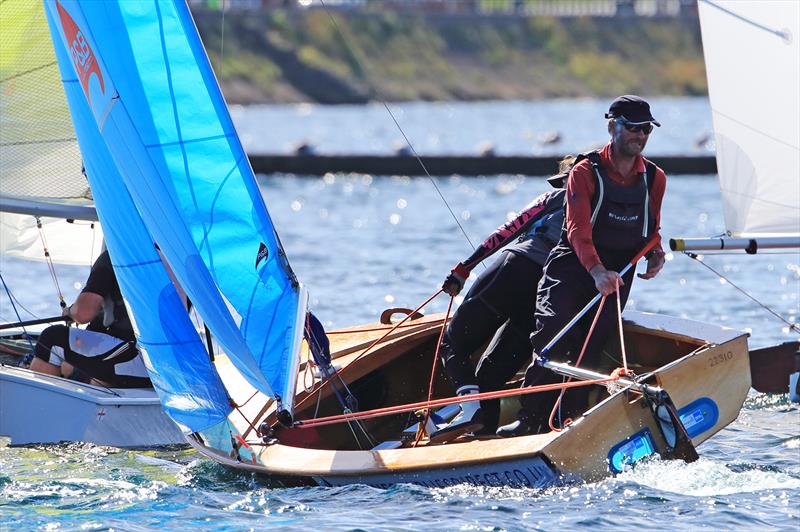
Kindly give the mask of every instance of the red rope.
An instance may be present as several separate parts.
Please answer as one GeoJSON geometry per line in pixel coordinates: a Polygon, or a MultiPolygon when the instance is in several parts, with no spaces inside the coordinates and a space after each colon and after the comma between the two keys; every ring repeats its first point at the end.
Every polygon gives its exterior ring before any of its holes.
{"type": "MultiPolygon", "coordinates": [[[[442,340],[450,314],[454,300],[454,296],[451,296],[446,313],[437,342],[433,360],[427,398],[427,402],[430,402],[432,397],[434,381],[436,373],[436,365],[438,361],[439,353],[442,340]]],[[[421,439],[423,434],[424,428],[427,427],[427,423],[430,416],[430,408],[425,408],[425,415],[417,435],[414,445],[415,448],[421,439]]]]}
{"type": "MultiPolygon", "coordinates": [[[[598,309],[588,332],[581,351],[576,363],[574,367],[579,367],[587,347],[592,334],[602,311],[607,296],[603,296],[600,301],[598,309]]],[[[562,428],[556,428],[553,423],[556,413],[564,395],[566,389],[562,389],[560,394],[551,411],[548,424],[551,430],[558,432],[562,430],[564,426],[572,421],[571,419],[565,420],[562,424],[562,428]]],[[[573,378],[569,378],[566,382],[567,383],[571,382],[573,378]]]]}
{"type": "Polygon", "coordinates": [[[294,427],[301,428],[307,428],[357,420],[366,419],[413,411],[423,408],[431,408],[478,400],[486,400],[562,389],[566,389],[615,381],[621,377],[608,377],[608,378],[542,385],[487,392],[465,396],[460,396],[382,408],[350,414],[346,414],[298,421],[294,427]]]}
{"type": "Polygon", "coordinates": [[[621,294],[618,288],[616,292],[617,313],[617,317],[620,339],[621,352],[622,356],[623,369],[625,373],[628,373],[627,358],[624,340],[623,331],[622,317],[621,298],[621,294]]]}
{"type": "Polygon", "coordinates": [[[393,328],[388,326],[386,327],[381,327],[362,329],[353,329],[330,331],[326,331],[326,335],[349,334],[359,333],[366,332],[370,332],[381,331],[399,328],[404,328],[417,327],[431,322],[425,322],[423,323],[415,323],[404,325],[401,327],[394,326],[393,328]]]}
{"type": "MultiPolygon", "coordinates": [[[[355,362],[367,354],[370,350],[381,342],[390,334],[402,325],[406,321],[423,308],[442,292],[441,288],[424,302],[394,326],[378,339],[371,344],[346,366],[339,370],[335,370],[339,377],[340,377],[353,366],[355,362]]],[[[296,404],[295,409],[300,407],[312,398],[312,394],[310,394],[296,404]]],[[[322,382],[315,395],[320,394],[325,386],[333,379],[329,379],[322,382]]]]}

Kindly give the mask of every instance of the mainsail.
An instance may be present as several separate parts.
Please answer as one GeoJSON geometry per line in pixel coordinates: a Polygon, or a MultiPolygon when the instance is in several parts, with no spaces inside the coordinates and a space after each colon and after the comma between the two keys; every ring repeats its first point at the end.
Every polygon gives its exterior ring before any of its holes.
{"type": "MultiPolygon", "coordinates": [[[[724,217],[728,235],[740,239],[742,247],[798,247],[800,241],[800,2],[779,0],[699,0],[699,11],[713,122],[724,217]]],[[[684,249],[703,249],[687,245],[684,249]]]]}
{"type": "MultiPolygon", "coordinates": [[[[52,35],[75,120],[89,121],[110,154],[125,186],[150,235],[159,245],[181,285],[238,370],[257,390],[282,400],[289,409],[295,393],[297,368],[307,297],[292,272],[262,200],[248,160],[238,138],[186,4],[178,1],[92,2],[46,0],[46,7],[52,35]],[[85,104],[81,107],[72,102],[79,96],[85,104]]],[[[117,208],[113,203],[104,207],[98,200],[98,210],[117,208]]],[[[144,318],[134,309],[137,323],[144,318]]],[[[155,371],[163,371],[154,360],[155,371]]]]}

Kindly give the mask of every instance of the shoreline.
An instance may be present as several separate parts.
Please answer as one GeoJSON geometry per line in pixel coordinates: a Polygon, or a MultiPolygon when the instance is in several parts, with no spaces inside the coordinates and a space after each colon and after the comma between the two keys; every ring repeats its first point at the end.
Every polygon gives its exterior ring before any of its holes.
{"type": "Polygon", "coordinates": [[[698,19],[692,16],[651,18],[514,16],[510,18],[449,16],[406,12],[368,12],[357,10],[335,11],[336,28],[323,10],[301,10],[229,11],[224,18],[218,10],[195,9],[192,13],[227,100],[231,104],[287,103],[362,104],[372,101],[403,102],[544,100],[556,97],[607,97],[628,93],[656,96],[705,96],[707,89],[698,19]]]}

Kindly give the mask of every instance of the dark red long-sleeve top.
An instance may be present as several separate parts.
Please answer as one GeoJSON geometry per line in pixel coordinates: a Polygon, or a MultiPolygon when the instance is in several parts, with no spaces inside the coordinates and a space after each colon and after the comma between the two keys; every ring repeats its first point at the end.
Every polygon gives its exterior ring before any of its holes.
{"type": "MultiPolygon", "coordinates": [[[[591,203],[596,187],[596,177],[588,159],[583,159],[572,168],[567,183],[566,227],[568,240],[587,272],[601,262],[592,240],[591,203]]],[[[622,186],[633,186],[645,171],[645,158],[638,156],[630,172],[624,175],[617,169],[611,157],[611,142],[600,150],[601,165],[611,180],[622,186]]],[[[658,167],[650,192],[650,208],[655,217],[656,225],[655,234],[659,240],[654,249],[661,251],[660,236],[660,210],[666,187],[666,174],[658,167]]]]}

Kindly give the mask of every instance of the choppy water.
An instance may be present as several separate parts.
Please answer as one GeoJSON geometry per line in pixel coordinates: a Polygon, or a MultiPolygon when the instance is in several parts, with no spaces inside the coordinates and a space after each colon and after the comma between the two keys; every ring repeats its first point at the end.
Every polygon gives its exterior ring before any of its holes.
{"type": "MultiPolygon", "coordinates": [[[[187,450],[127,451],[78,444],[29,448],[0,448],[0,529],[98,529],[139,530],[168,527],[174,529],[294,529],[431,530],[601,528],[797,529],[800,525],[800,410],[784,397],[767,397],[752,393],[738,421],[700,447],[701,461],[691,464],[651,460],[619,476],[594,483],[540,490],[463,486],[440,489],[406,486],[378,489],[358,485],[341,488],[274,488],[262,479],[214,464],[187,450]]],[[[349,176],[311,178],[272,176],[261,179],[265,197],[297,276],[311,289],[313,309],[329,327],[375,320],[382,309],[391,306],[415,307],[436,290],[449,269],[471,249],[428,179],[349,176]]],[[[675,254],[656,280],[636,282],[629,305],[639,310],[662,312],[749,330],[753,347],[793,339],[786,326],[689,258],[675,254]]],[[[435,180],[474,244],[547,187],[542,179],[500,176],[489,178],[445,178],[435,180]]],[[[788,319],[797,321],[800,310],[800,257],[796,254],[705,256],[705,261],[788,319]]],[[[724,230],[715,179],[701,176],[670,177],[663,213],[663,236],[707,236],[724,230]]],[[[27,308],[41,317],[57,312],[57,302],[44,264],[28,265],[3,256],[2,273],[27,308]]],[[[75,296],[87,270],[62,266],[57,269],[68,299],[75,296]]],[[[8,322],[12,316],[7,300],[3,298],[0,319],[8,322]]],[[[447,303],[442,296],[426,312],[444,311],[447,303]]]]}

